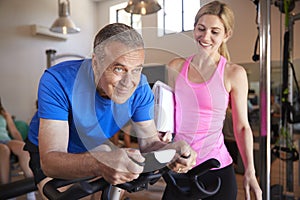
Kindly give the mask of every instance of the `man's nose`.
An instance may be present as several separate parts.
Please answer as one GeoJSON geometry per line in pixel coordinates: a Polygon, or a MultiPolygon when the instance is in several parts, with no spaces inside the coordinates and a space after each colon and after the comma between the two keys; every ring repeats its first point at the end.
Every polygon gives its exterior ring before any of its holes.
{"type": "Polygon", "coordinates": [[[120,83],[124,86],[128,86],[132,81],[132,75],[129,73],[127,73],[123,75],[121,81],[120,79],[120,83]]]}

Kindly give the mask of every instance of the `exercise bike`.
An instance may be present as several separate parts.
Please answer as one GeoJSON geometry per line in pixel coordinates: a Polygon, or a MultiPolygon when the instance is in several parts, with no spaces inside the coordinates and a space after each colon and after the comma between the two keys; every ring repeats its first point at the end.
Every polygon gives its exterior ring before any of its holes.
{"type": "Polygon", "coordinates": [[[12,182],[6,184],[0,185],[0,200],[5,200],[7,199],[16,197],[31,192],[38,190],[34,182],[34,178],[25,178],[20,180],[12,182]]]}
{"type": "Polygon", "coordinates": [[[88,177],[82,179],[70,180],[54,179],[45,184],[43,191],[44,195],[51,200],[79,199],[95,193],[102,190],[101,200],[117,200],[113,196],[112,188],[115,187],[123,189],[130,193],[135,192],[139,192],[148,188],[149,184],[152,185],[156,183],[160,178],[163,178],[167,184],[166,189],[167,189],[162,199],[165,200],[177,199],[186,200],[197,200],[216,194],[221,186],[221,180],[218,176],[211,177],[205,176],[208,171],[213,168],[218,168],[221,164],[215,159],[210,159],[184,174],[180,174],[185,181],[183,183],[177,182],[174,178],[174,172],[171,172],[167,166],[157,170],[143,173],[136,179],[130,182],[125,183],[113,186],[103,178],[88,177]],[[66,191],[59,191],[59,188],[67,185],[71,185],[66,191]]]}

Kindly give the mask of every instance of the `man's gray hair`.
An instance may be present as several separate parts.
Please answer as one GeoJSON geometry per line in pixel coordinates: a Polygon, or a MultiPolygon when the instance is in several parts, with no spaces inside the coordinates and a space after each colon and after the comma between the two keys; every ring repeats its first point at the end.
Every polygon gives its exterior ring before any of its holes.
{"type": "Polygon", "coordinates": [[[94,42],[94,52],[97,56],[100,61],[104,58],[104,48],[108,43],[113,42],[117,42],[121,43],[125,45],[131,49],[140,48],[144,48],[144,44],[142,36],[134,29],[131,27],[127,25],[120,23],[114,23],[107,25],[99,31],[95,37],[94,42]]]}

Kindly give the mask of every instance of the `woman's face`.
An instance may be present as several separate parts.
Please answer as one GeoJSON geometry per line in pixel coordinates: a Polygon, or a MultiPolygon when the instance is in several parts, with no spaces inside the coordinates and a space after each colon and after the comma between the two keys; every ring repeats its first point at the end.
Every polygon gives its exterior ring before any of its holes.
{"type": "Polygon", "coordinates": [[[194,28],[194,39],[196,40],[197,44],[197,45],[201,50],[205,50],[207,54],[213,54],[218,53],[219,48],[222,43],[227,41],[228,37],[226,33],[225,34],[225,29],[223,24],[219,17],[215,15],[211,15],[207,14],[199,18],[199,19],[194,28]]]}

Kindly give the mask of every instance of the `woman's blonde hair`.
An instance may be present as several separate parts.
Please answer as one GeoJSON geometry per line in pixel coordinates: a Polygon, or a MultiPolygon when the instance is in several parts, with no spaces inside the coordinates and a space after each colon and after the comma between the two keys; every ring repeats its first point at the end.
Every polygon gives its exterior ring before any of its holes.
{"type": "MultiPolygon", "coordinates": [[[[214,15],[219,17],[223,24],[225,29],[225,33],[229,36],[231,36],[233,32],[234,26],[234,16],[233,12],[230,7],[226,4],[219,1],[213,1],[201,7],[195,17],[194,27],[196,27],[198,20],[204,15],[214,15]]],[[[229,61],[230,61],[230,56],[227,47],[226,43],[223,42],[220,47],[219,49],[219,53],[223,56],[229,61]]]]}

